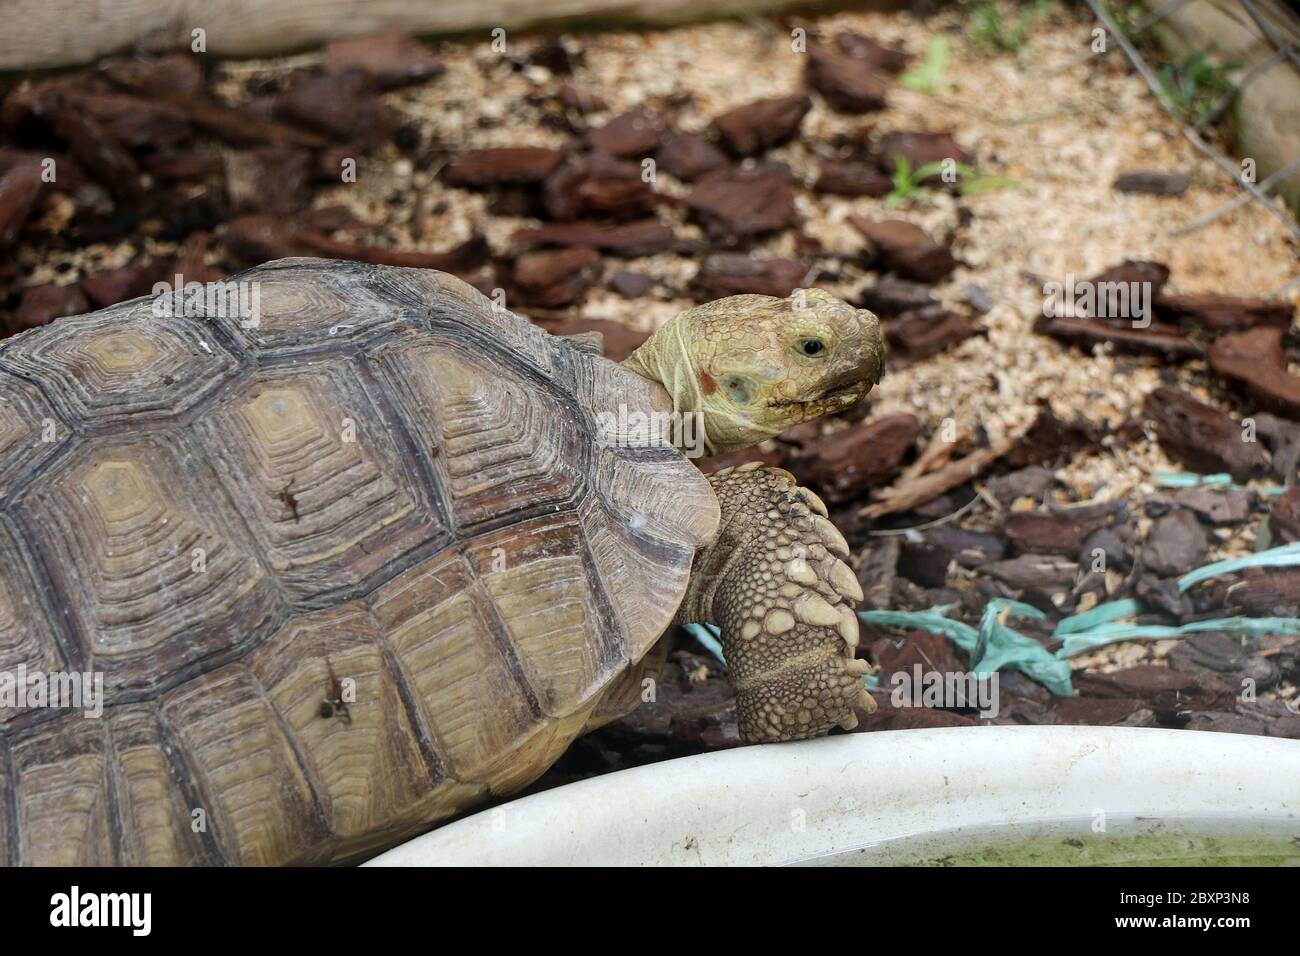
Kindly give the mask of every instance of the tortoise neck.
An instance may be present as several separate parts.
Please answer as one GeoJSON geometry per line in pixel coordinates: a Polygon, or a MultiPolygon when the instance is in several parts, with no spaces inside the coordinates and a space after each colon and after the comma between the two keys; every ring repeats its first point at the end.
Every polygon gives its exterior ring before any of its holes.
{"type": "Polygon", "coordinates": [[[671,398],[674,415],[681,417],[691,416],[695,418],[693,434],[702,441],[705,455],[715,454],[717,450],[710,436],[703,392],[699,376],[692,360],[689,346],[690,338],[686,314],[678,315],[658,329],[622,363],[624,367],[644,378],[660,384],[671,398]]]}

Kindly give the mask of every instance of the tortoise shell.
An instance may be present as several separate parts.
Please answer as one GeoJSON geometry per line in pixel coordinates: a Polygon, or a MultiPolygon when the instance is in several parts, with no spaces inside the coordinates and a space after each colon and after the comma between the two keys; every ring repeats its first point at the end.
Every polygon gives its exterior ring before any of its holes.
{"type": "Polygon", "coordinates": [[[255,290],[256,313],[213,307],[222,300],[176,293],[169,313],[149,297],[68,319],[0,343],[0,861],[12,864],[272,864],[350,859],[388,846],[486,797],[520,788],[544,771],[591,718],[611,684],[644,656],[671,620],[684,594],[693,554],[717,529],[718,505],[701,473],[671,447],[613,441],[597,427],[600,412],[671,409],[662,388],[515,316],[454,277],[431,271],[293,258],[235,275],[222,287],[255,290]],[[3,675],[102,674],[103,714],[4,699],[3,675]]]}

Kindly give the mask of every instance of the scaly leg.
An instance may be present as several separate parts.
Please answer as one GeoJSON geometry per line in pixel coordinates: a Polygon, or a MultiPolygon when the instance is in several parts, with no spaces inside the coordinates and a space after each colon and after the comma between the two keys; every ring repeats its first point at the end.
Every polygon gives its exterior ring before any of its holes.
{"type": "Polygon", "coordinates": [[[870,665],[853,657],[859,634],[854,608],[864,595],[853,571],[840,559],[849,557],[847,543],[826,516],[826,508],[815,494],[799,487],[790,473],[753,462],[708,476],[721,506],[722,521],[717,538],[696,555],[688,592],[677,617],[678,623],[711,623],[720,628],[731,683],[736,691],[740,734],[747,743],[821,736],[836,725],[856,727],[855,705],[869,712],[876,707],[863,682],[870,665]]]}

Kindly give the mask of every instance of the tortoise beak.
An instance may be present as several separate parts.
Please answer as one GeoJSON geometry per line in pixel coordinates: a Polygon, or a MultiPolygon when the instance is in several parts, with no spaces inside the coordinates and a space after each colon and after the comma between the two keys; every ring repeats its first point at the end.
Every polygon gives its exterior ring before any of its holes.
{"type": "Polygon", "coordinates": [[[860,309],[855,311],[856,324],[842,357],[837,360],[820,383],[817,396],[834,410],[845,409],[865,397],[883,376],[885,365],[885,347],[879,321],[875,314],[867,310],[860,309]]]}

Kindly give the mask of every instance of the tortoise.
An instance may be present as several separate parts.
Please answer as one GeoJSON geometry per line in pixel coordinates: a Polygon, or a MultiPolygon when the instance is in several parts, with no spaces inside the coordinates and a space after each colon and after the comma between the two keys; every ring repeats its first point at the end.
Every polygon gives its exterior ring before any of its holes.
{"type": "Polygon", "coordinates": [[[731,452],[859,401],[882,375],[883,349],[877,317],[812,288],[783,299],[745,294],[688,309],[659,329],[622,366],[603,358],[591,341],[551,336],[455,277],[434,271],[285,258],[208,286],[139,298],[0,342],[0,860],[12,864],[306,864],[360,860],[489,798],[521,789],[545,771],[578,735],[628,712],[652,693],[673,621],[720,626],[745,742],[802,739],[855,723],[854,705],[871,706],[854,652],[861,590],[825,506],[784,471],[751,462],[704,477],[689,455],[731,452]],[[700,422],[690,448],[647,422],[700,422]]]}

